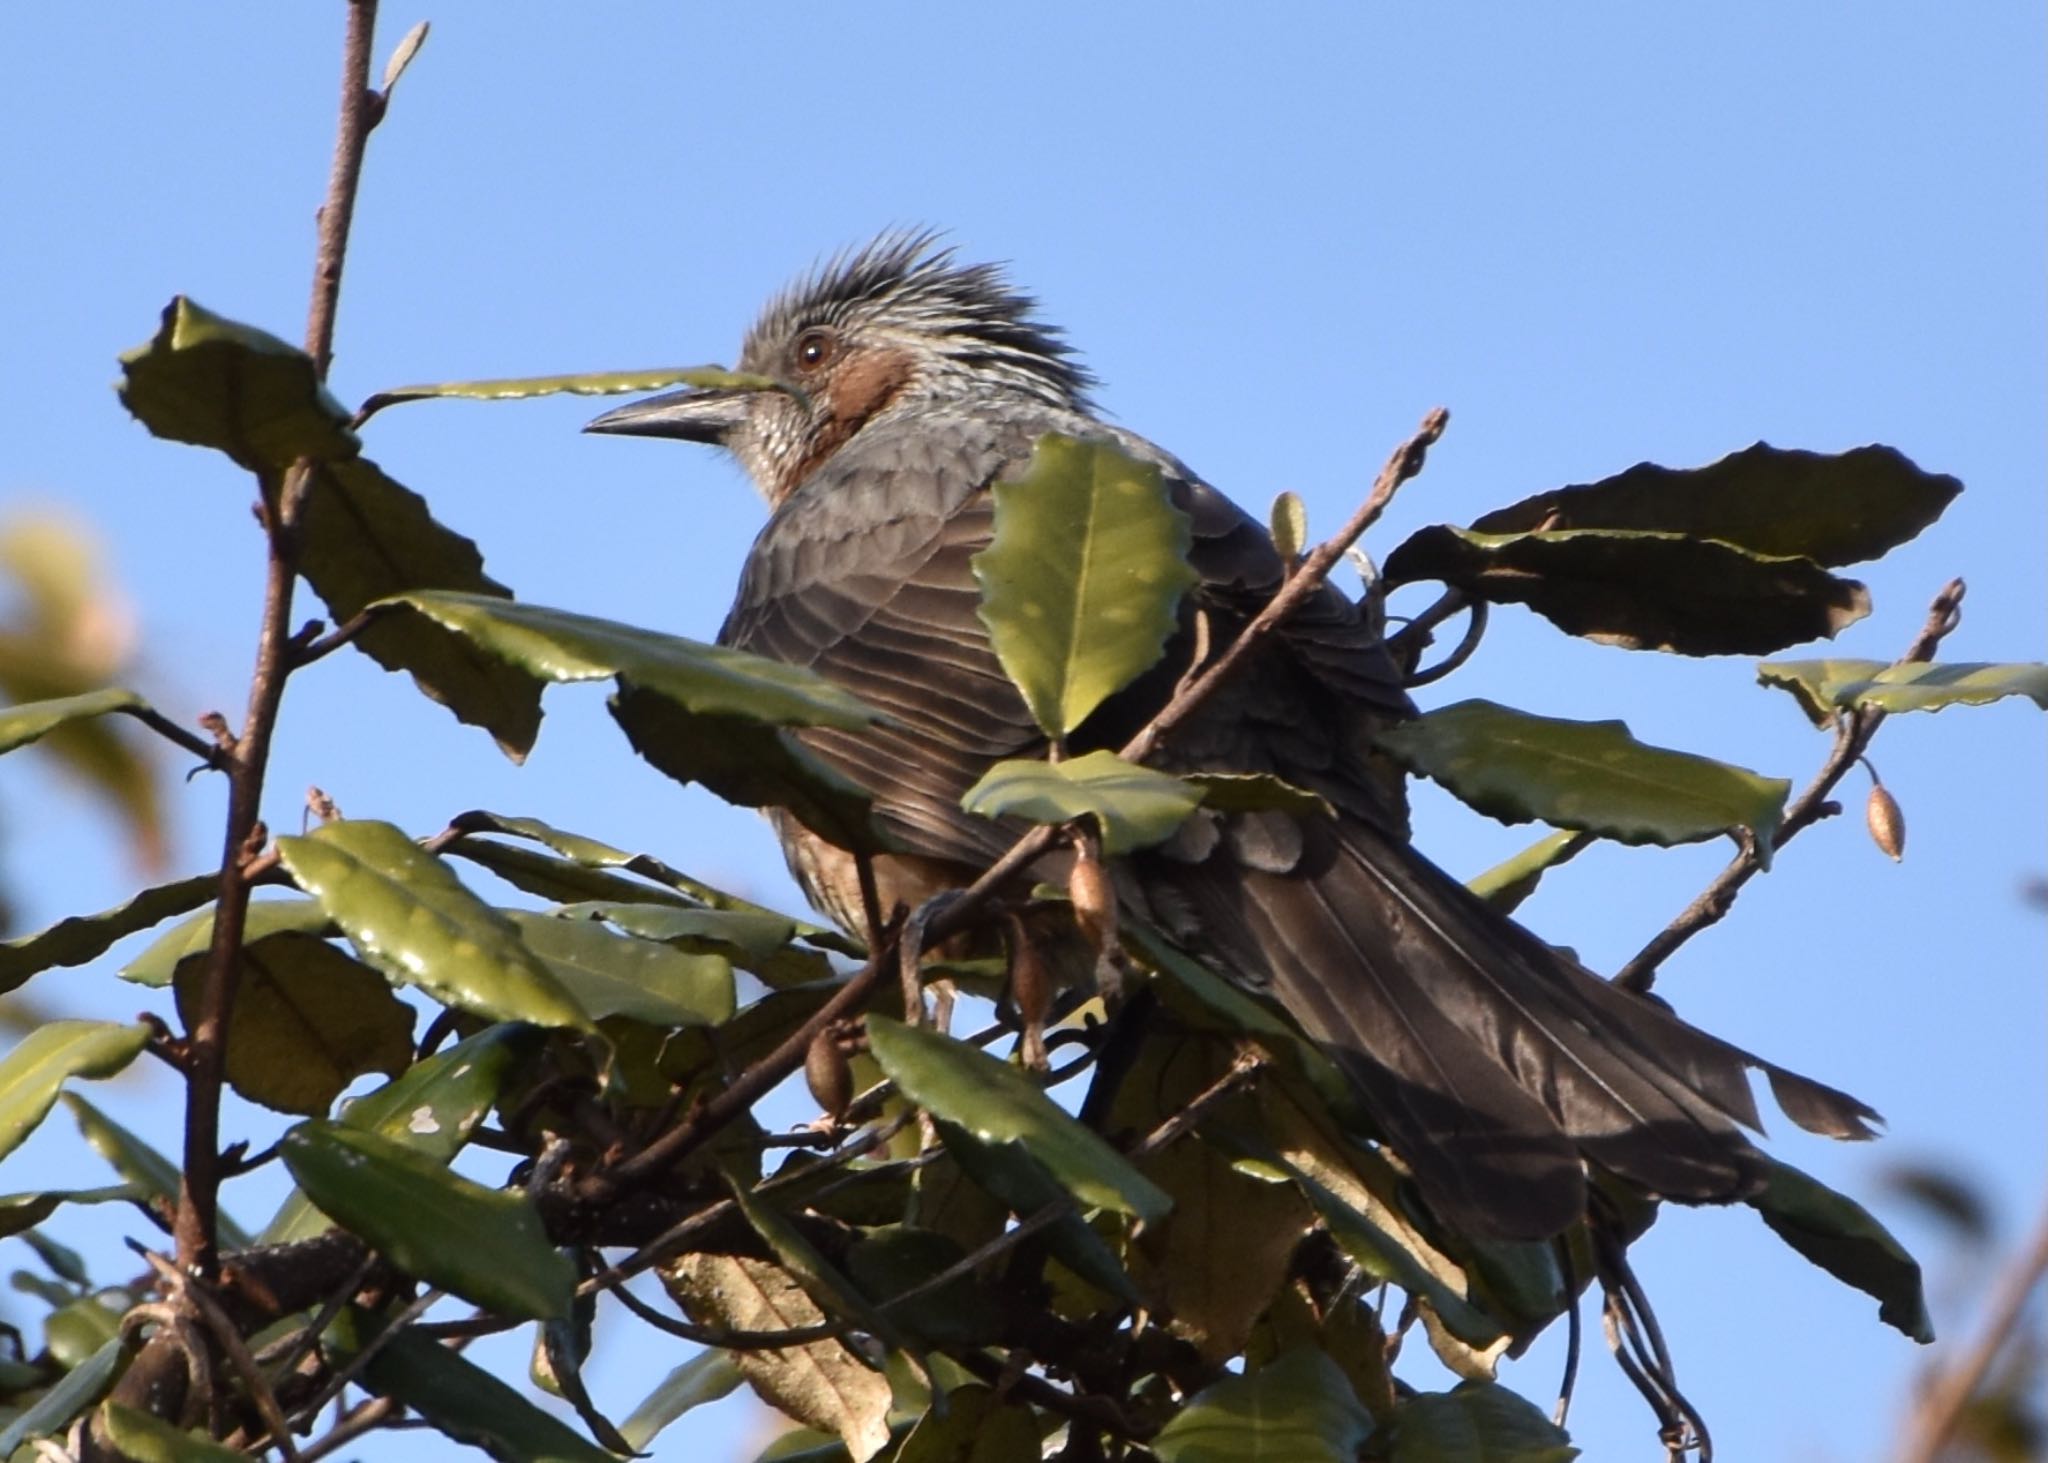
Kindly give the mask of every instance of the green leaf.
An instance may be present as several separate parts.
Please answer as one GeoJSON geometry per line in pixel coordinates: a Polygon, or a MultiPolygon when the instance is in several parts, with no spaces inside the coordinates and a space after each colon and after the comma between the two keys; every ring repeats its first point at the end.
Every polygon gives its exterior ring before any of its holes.
{"type": "Polygon", "coordinates": [[[132,691],[110,688],[82,694],[12,706],[0,711],[0,755],[28,745],[66,723],[147,706],[146,702],[132,691]]]}
{"type": "Polygon", "coordinates": [[[1482,700],[1467,700],[1381,732],[1377,742],[1412,771],[1434,779],[1475,809],[1507,823],[1539,820],[1561,828],[1582,830],[1626,844],[1667,846],[1707,839],[1742,827],[1752,830],[1767,855],[1791,785],[1735,766],[1637,742],[1620,720],[1589,722],[1536,716],[1482,700]]]}
{"type": "MultiPolygon", "coordinates": [[[[206,954],[213,938],[214,910],[207,909],[168,930],[116,973],[124,980],[159,988],[170,985],[180,964],[189,958],[206,954]]],[[[243,938],[245,948],[278,933],[292,932],[324,939],[340,931],[317,901],[297,897],[268,899],[252,898],[246,911],[243,938]]]]}
{"type": "Polygon", "coordinates": [[[1157,662],[1176,627],[1179,600],[1197,579],[1185,560],[1192,536],[1187,517],[1167,500],[1159,470],[1112,445],[1049,434],[1039,439],[1025,473],[996,487],[992,544],[972,560],[982,595],[981,616],[1001,664],[1046,732],[1057,738],[1071,732],[1102,702],[1157,662]]]}
{"type": "Polygon", "coordinates": [[[595,923],[521,911],[505,910],[522,941],[591,1017],[627,1016],[659,1026],[716,1025],[731,1018],[737,1007],[732,965],[719,955],[686,953],[649,940],[613,934],[595,923]]]}
{"type": "Polygon", "coordinates": [[[1894,448],[1873,444],[1838,454],[1779,449],[1760,442],[1703,468],[1679,470],[1643,463],[1605,480],[1546,492],[1483,516],[1472,527],[1496,535],[1533,531],[1547,524],[1564,529],[1654,530],[1717,539],[1766,555],[1802,556],[1831,567],[1876,558],[1913,537],[1937,519],[1963,487],[1955,478],[1924,472],[1894,448]]]}
{"type": "Polygon", "coordinates": [[[1867,706],[1887,712],[1941,709],[1950,705],[1983,705],[2011,696],[2025,696],[2048,711],[2048,663],[1888,663],[1879,661],[1822,659],[1763,663],[1758,666],[1758,681],[1791,692],[1815,724],[1826,725],[1836,710],[1867,706]]]}
{"type": "Polygon", "coordinates": [[[1880,1319],[1921,1344],[1932,1343],[1934,1335],[1924,1298],[1919,1265],[1863,1207],[1790,1165],[1766,1159],[1769,1178],[1762,1192],[1746,1200],[1787,1244],[1835,1277],[1880,1301],[1880,1319]]]}
{"type": "Polygon", "coordinates": [[[242,1463],[247,1456],[197,1433],[186,1432],[146,1412],[109,1401],[101,1414],[104,1430],[120,1456],[134,1463],[242,1463]]]}
{"type": "Polygon", "coordinates": [[[34,1402],[11,1419],[0,1433],[0,1457],[11,1458],[25,1441],[58,1434],[105,1393],[125,1368],[127,1358],[122,1340],[118,1336],[106,1342],[88,1358],[70,1370],[34,1402]]]}
{"type": "Polygon", "coordinates": [[[1102,1139],[1062,1110],[1020,1070],[947,1036],[870,1014],[867,1025],[873,1055],[906,1098],[987,1143],[1018,1142],[1085,1206],[1106,1208],[1152,1221],[1164,1218],[1171,1200],[1102,1139]]]}
{"type": "Polygon", "coordinates": [[[1127,761],[1108,751],[1096,751],[1062,762],[1007,760],[996,763],[962,796],[961,805],[966,811],[990,818],[1014,816],[1042,824],[1062,824],[1092,814],[1101,828],[1104,851],[1114,855],[1163,841],[1171,835],[1202,800],[1203,791],[1173,776],[1127,761]]]}
{"type": "Polygon", "coordinates": [[[363,1380],[371,1390],[405,1404],[448,1438],[480,1448],[499,1463],[617,1463],[617,1459],[535,1406],[510,1386],[453,1351],[408,1327],[381,1348],[364,1368],[363,1380]]]}
{"type": "MultiPolygon", "coordinates": [[[[950,1157],[974,1187],[997,1200],[1019,1218],[1028,1217],[1054,1203],[1071,1197],[1071,1192],[1021,1140],[987,1141],[960,1125],[938,1117],[934,1125],[950,1157]]],[[[1088,1285],[1137,1307],[1145,1300],[1109,1243],[1078,1213],[1057,1217],[1045,1231],[1048,1248],[1057,1259],[1088,1285]]]]}
{"type": "Polygon", "coordinates": [[[1029,1407],[1000,1399],[991,1387],[969,1383],[946,1392],[943,1416],[936,1406],[921,1417],[902,1441],[893,1463],[1038,1463],[1043,1451],[1038,1421],[1029,1407]]]}
{"type": "Polygon", "coordinates": [[[781,989],[831,978],[832,966],[822,950],[798,948],[791,944],[800,930],[799,922],[771,912],[682,907],[670,904],[587,902],[567,905],[555,911],[560,918],[599,919],[641,939],[659,941],[689,952],[722,956],[732,964],[753,973],[772,988],[781,989]]]}
{"type": "MultiPolygon", "coordinates": [[[[312,477],[300,514],[300,570],[338,623],[348,621],[372,603],[408,591],[462,592],[489,603],[510,603],[510,590],[483,571],[483,556],[474,541],[436,521],[423,497],[391,478],[368,458],[323,465],[312,477]]],[[[459,720],[485,728],[515,761],[531,750],[541,722],[541,681],[437,623],[415,616],[380,616],[363,627],[351,644],[388,670],[409,672],[424,695],[448,707],[459,720]]]]}
{"type": "MultiPolygon", "coordinates": [[[[883,1307],[888,1318],[928,1343],[956,1348],[997,1344],[1004,1332],[1005,1314],[1001,1304],[977,1284],[972,1273],[962,1275],[931,1292],[899,1306],[889,1303],[964,1259],[966,1252],[959,1242],[945,1234],[896,1222],[892,1220],[869,1226],[845,1253],[846,1273],[867,1297],[883,1307]]],[[[1045,1179],[1051,1195],[1060,1192],[1049,1178],[1045,1179]]],[[[894,1213],[903,1212],[899,1201],[894,1213]]]]}
{"type": "Polygon", "coordinates": [[[207,874],[143,890],[126,903],[94,915],[68,917],[33,935],[0,944],[0,994],[14,989],[45,968],[86,964],[127,936],[208,903],[219,890],[219,875],[207,874]]]}
{"type": "MultiPolygon", "coordinates": [[[[382,975],[313,935],[285,930],[245,944],[240,960],[241,974],[227,1034],[225,1069],[230,1084],[243,1098],[278,1111],[305,1116],[321,1115],[355,1079],[372,1070],[395,1076],[411,1064],[414,1011],[395,997],[382,975]]],[[[204,979],[204,956],[190,956],[177,967],[174,996],[186,1030],[197,1026],[204,979]]]]}
{"type": "MultiPolygon", "coordinates": [[[[73,1293],[58,1286],[55,1295],[45,1296],[58,1306],[43,1321],[45,1344],[53,1361],[68,1369],[84,1364],[106,1344],[120,1335],[122,1316],[134,1305],[134,1297],[118,1287],[59,1301],[73,1293]]],[[[25,1288],[21,1272],[12,1277],[18,1288],[25,1288]]]]}
{"type": "Polygon", "coordinates": [[[669,1425],[698,1406],[722,1399],[738,1387],[743,1379],[729,1352],[713,1348],[702,1352],[671,1371],[619,1426],[620,1433],[635,1450],[644,1450],[669,1425]]]}
{"type": "Polygon", "coordinates": [[[0,1157],[15,1150],[42,1121],[57,1098],[61,1085],[73,1076],[100,1080],[123,1070],[142,1050],[150,1037],[147,1026],[80,1020],[57,1020],[44,1023],[19,1041],[0,1063],[0,1157]]]}
{"type": "Polygon", "coordinates": [[[1440,580],[1480,600],[1525,604],[1568,633],[1629,649],[1655,649],[1690,655],[1767,654],[1798,643],[1832,636],[1870,611],[1865,586],[1830,574],[1809,558],[1766,555],[1720,541],[1673,533],[1592,529],[1493,534],[1436,524],[1420,531],[1395,549],[1383,568],[1388,587],[1418,580],[1440,580]]]}
{"type": "Polygon", "coordinates": [[[364,959],[394,981],[417,985],[439,1002],[495,1019],[590,1029],[589,1017],[542,963],[525,948],[511,923],[462,886],[443,861],[419,847],[391,824],[370,820],[345,820],[327,824],[304,837],[278,837],[277,849],[292,878],[341,926],[364,959]]]}
{"type": "Polygon", "coordinates": [[[518,400],[565,393],[584,396],[640,393],[675,386],[689,386],[707,390],[793,390],[774,378],[707,366],[512,378],[488,379],[403,386],[375,393],[365,400],[359,414],[365,418],[390,405],[427,399],[518,400]]]}
{"type": "Polygon", "coordinates": [[[1200,792],[1202,806],[1223,813],[1278,811],[1301,817],[1329,816],[1333,809],[1322,796],[1269,773],[1238,773],[1196,772],[1187,774],[1180,779],[1200,792]]]}
{"type": "Polygon", "coordinates": [[[1566,830],[1553,833],[1466,882],[1471,892],[1490,903],[1503,914],[1511,913],[1535,891],[1544,873],[1574,857],[1591,843],[1592,839],[1583,831],[1566,830]]]}
{"type": "Polygon", "coordinates": [[[487,1188],[450,1172],[439,1160],[401,1143],[345,1125],[316,1120],[295,1125],[284,1137],[281,1156],[313,1204],[405,1270],[488,1309],[535,1320],[567,1313],[575,1284],[574,1266],[550,1244],[538,1212],[524,1195],[487,1188]]]}
{"type": "MultiPolygon", "coordinates": [[[[493,1105],[511,1067],[530,1058],[540,1035],[533,1027],[501,1023],[417,1063],[389,1084],[348,1104],[338,1121],[342,1126],[381,1136],[444,1164],[452,1160],[493,1105]]],[[[330,1228],[330,1221],[299,1191],[294,1190],[261,1235],[263,1245],[274,1245],[311,1237],[330,1228]]]]}
{"type": "MultiPolygon", "coordinates": [[[[59,1097],[71,1113],[82,1137],[123,1179],[165,1205],[174,1205],[179,1195],[180,1169],[134,1133],[112,1119],[76,1092],[65,1091],[59,1097]]],[[[233,1251],[250,1247],[251,1236],[222,1211],[215,1216],[219,1240],[233,1251]]]]}
{"type": "MultiPolygon", "coordinates": [[[[35,1226],[43,1223],[61,1206],[68,1203],[94,1204],[127,1202],[144,1203],[151,1195],[142,1184],[126,1183],[119,1185],[90,1189],[64,1189],[6,1195],[0,1195],[0,1237],[24,1236],[32,1243],[38,1238],[33,1232],[35,1226]]],[[[77,1275],[63,1276],[74,1283],[84,1283],[77,1275]]]]}
{"type": "Polygon", "coordinates": [[[728,1171],[727,1180],[740,1211],[767,1246],[781,1268],[794,1277],[826,1316],[854,1324],[893,1350],[902,1349],[906,1343],[898,1331],[837,1268],[821,1254],[802,1232],[770,1203],[755,1195],[747,1182],[728,1171]]]}
{"type": "Polygon", "coordinates": [[[1390,1463],[1568,1463],[1580,1454],[1567,1435],[1530,1402],[1495,1382],[1464,1382],[1448,1393],[1421,1393],[1402,1399],[1395,1412],[1390,1463]]]}
{"type": "Polygon", "coordinates": [[[353,456],[361,445],[348,424],[350,415],[323,387],[309,355],[262,331],[217,316],[180,295],[165,308],[158,332],[150,342],[121,356],[123,379],[118,388],[123,404],[157,437],[218,449],[251,471],[275,478],[300,457],[332,461],[353,456]]]}
{"type": "Polygon", "coordinates": [[[1371,1429],[1371,1419],[1337,1364],[1323,1351],[1306,1347],[1293,1350],[1249,1375],[1229,1377],[1197,1393],[1167,1423],[1150,1445],[1161,1463],[1353,1463],[1371,1429]]]}

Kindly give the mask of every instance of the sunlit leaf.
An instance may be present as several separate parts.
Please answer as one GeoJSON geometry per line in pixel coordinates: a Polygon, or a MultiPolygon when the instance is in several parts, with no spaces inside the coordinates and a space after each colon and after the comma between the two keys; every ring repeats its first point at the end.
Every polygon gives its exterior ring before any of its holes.
{"type": "Polygon", "coordinates": [[[1179,600],[1196,579],[1185,560],[1191,537],[1187,516],[1168,501],[1157,466],[1139,461],[1109,442],[1087,442],[1051,434],[1040,438],[1024,474],[996,485],[993,542],[972,561],[983,599],[980,612],[999,660],[1043,729],[1055,737],[1074,731],[1101,702],[1157,662],[1176,626],[1179,600]]]}
{"type": "Polygon", "coordinates": [[[1227,1377],[1195,1395],[1171,1417],[1150,1446],[1162,1463],[1244,1463],[1248,1460],[1268,1460],[1272,1463],[1353,1463],[1372,1428],[1371,1418],[1336,1363],[1320,1350],[1301,1347],[1248,1375],[1227,1377]]]}
{"type": "Polygon", "coordinates": [[[1383,731],[1378,742],[1413,771],[1436,780],[1473,807],[1504,822],[1544,821],[1560,828],[1584,830],[1626,844],[1671,845],[1702,840],[1745,827],[1755,833],[1760,849],[1768,850],[1791,785],[1722,762],[1638,743],[1619,720],[1589,722],[1536,716],[1480,700],[1469,699],[1383,731]]]}
{"type": "Polygon", "coordinates": [[[1019,1069],[948,1036],[870,1014],[867,1025],[873,1055],[909,1100],[990,1143],[1018,1142],[1084,1204],[1158,1221],[1172,1206],[1169,1198],[1096,1134],[1065,1113],[1019,1069]]]}
{"type": "Polygon", "coordinates": [[[340,925],[363,958],[392,980],[417,985],[440,1002],[499,1020],[523,1020],[546,1026],[589,1027],[589,1018],[542,963],[525,948],[511,923],[461,885],[443,861],[422,849],[394,826],[369,819],[332,822],[303,837],[279,837],[277,850],[294,879],[340,925]]]}
{"type": "Polygon", "coordinates": [[[206,874],[143,890],[123,904],[94,915],[68,917],[33,935],[0,943],[0,992],[13,990],[43,968],[80,965],[95,959],[124,937],[208,903],[219,891],[219,875],[206,874]]]}
{"type": "Polygon", "coordinates": [[[1624,648],[1662,650],[1691,655],[1767,654],[1802,642],[1830,637],[1870,612],[1869,596],[1862,584],[1832,575],[1808,558],[1770,556],[1720,541],[1662,532],[1589,529],[1497,534],[1434,524],[1396,547],[1383,568],[1388,585],[1438,579],[1478,599],[1527,605],[1567,632],[1624,648]]]}
{"type": "MultiPolygon", "coordinates": [[[[532,1056],[541,1035],[535,1028],[512,1024],[496,1025],[419,1062],[387,1085],[348,1103],[338,1121],[341,1126],[379,1135],[444,1164],[452,1159],[491,1108],[510,1070],[532,1056]]],[[[261,1235],[262,1244],[278,1244],[311,1237],[330,1228],[330,1221],[296,1189],[261,1235]]]]}
{"type": "Polygon", "coordinates": [[[1290,813],[1298,817],[1327,816],[1331,811],[1330,804],[1322,796],[1269,773],[1236,773],[1197,772],[1184,775],[1183,780],[1200,792],[1203,806],[1223,813],[1274,811],[1290,813]]]}
{"type": "Polygon", "coordinates": [[[1826,724],[1838,709],[1869,707],[1888,712],[1935,711],[1951,705],[1981,705],[2012,696],[2024,696],[2048,710],[2048,663],[1888,663],[1875,660],[1821,660],[1765,662],[1758,666],[1758,681],[1790,691],[1815,723],[1826,724]]]}
{"type": "Polygon", "coordinates": [[[362,1378],[369,1389],[406,1405],[448,1438],[480,1448],[499,1463],[617,1463],[617,1457],[585,1439],[487,1371],[410,1327],[385,1344],[366,1365],[362,1378]]]}
{"type": "Polygon", "coordinates": [[[1568,1463],[1580,1454],[1565,1432],[1553,1424],[1534,1404],[1496,1383],[1466,1381],[1447,1393],[1421,1393],[1401,1400],[1392,1423],[1393,1444],[1389,1463],[1568,1463]]]}
{"type": "Polygon", "coordinates": [[[1511,913],[1535,891],[1544,873],[1574,857],[1591,843],[1591,839],[1582,831],[1565,830],[1553,833],[1466,882],[1471,892],[1486,900],[1502,913],[1511,913]]]}
{"type": "MultiPolygon", "coordinates": [[[[357,1078],[373,1070],[396,1076],[412,1059],[413,1010],[395,997],[382,975],[315,936],[286,930],[245,944],[239,963],[241,972],[228,1028],[225,1063],[230,1086],[246,1099],[288,1114],[318,1116],[357,1078]]],[[[175,984],[176,1003],[186,1030],[197,1026],[204,979],[204,956],[191,956],[178,966],[175,984]]]]}
{"type": "Polygon", "coordinates": [[[312,360],[306,353],[260,330],[218,316],[180,295],[165,308],[158,332],[149,343],[123,354],[120,396],[126,408],[157,436],[220,450],[251,471],[275,477],[299,458],[338,460],[354,455],[360,444],[348,425],[349,415],[320,382],[312,360]]]}
{"type": "Polygon", "coordinates": [[[7,707],[0,710],[0,754],[29,744],[67,723],[145,706],[146,702],[133,692],[116,687],[77,695],[7,707]]]}
{"type": "Polygon", "coordinates": [[[47,1022],[18,1042],[0,1061],[0,1157],[13,1151],[45,1118],[65,1081],[74,1077],[102,1080],[124,1069],[142,1050],[150,1036],[147,1026],[70,1019],[47,1022]]]}
{"type": "Polygon", "coordinates": [[[599,919],[643,940],[657,940],[690,952],[719,955],[777,989],[828,979],[833,968],[822,950],[795,946],[800,923],[770,912],[683,907],[671,904],[587,902],[567,905],[555,912],[561,917],[599,919]]]}
{"type": "Polygon", "coordinates": [[[644,1450],[660,1432],[691,1410],[727,1396],[744,1381],[731,1353],[718,1349],[708,1349],[669,1372],[620,1425],[621,1436],[636,1450],[644,1450]]]}
{"type": "Polygon", "coordinates": [[[1104,851],[1113,855],[1159,842],[1171,836],[1203,798],[1202,790],[1170,775],[1125,760],[1108,751],[1097,751],[1065,761],[1004,760],[995,764],[962,797],[963,809],[987,817],[1015,816],[1037,823],[1058,824],[1093,815],[1101,829],[1104,851]]]}
{"type": "MultiPolygon", "coordinates": [[[[774,1349],[748,1349],[731,1353],[737,1367],[760,1396],[795,1419],[842,1438],[855,1463],[864,1463],[889,1443],[888,1413],[893,1399],[889,1382],[881,1373],[868,1367],[840,1340],[829,1338],[801,1345],[774,1349]]],[[[661,1270],[668,1291],[697,1323],[739,1330],[783,1331],[816,1325],[827,1318],[796,1278],[777,1263],[745,1257],[692,1252],[661,1270]]]]}
{"type": "Polygon", "coordinates": [[[1747,1200],[1772,1230],[1802,1255],[1831,1274],[1880,1301],[1879,1318],[1919,1343],[1932,1343],[1934,1335],[1923,1292],[1919,1265],[1864,1208],[1792,1166],[1767,1159],[1769,1179],[1763,1191],[1747,1200]]]}
{"type": "Polygon", "coordinates": [[[689,954],[653,941],[614,934],[595,923],[507,909],[503,911],[529,949],[592,1018],[625,1015],[660,1026],[714,1025],[729,1019],[737,1007],[731,964],[718,954],[689,954]]]}
{"type": "MultiPolygon", "coordinates": [[[[166,931],[117,972],[122,979],[152,987],[169,986],[180,963],[189,958],[206,954],[212,942],[215,912],[209,908],[166,931]]],[[[298,897],[282,898],[252,898],[246,909],[243,938],[245,948],[278,933],[292,932],[322,938],[338,933],[339,928],[317,901],[298,897]]]]}
{"type": "Polygon", "coordinates": [[[283,1156],[295,1179],[317,1207],[405,1270],[484,1307],[535,1320],[568,1311],[575,1281],[574,1267],[550,1244],[537,1211],[523,1195],[484,1187],[449,1171],[441,1162],[404,1144],[361,1130],[318,1120],[296,1125],[283,1139],[283,1156]]]}
{"type": "Polygon", "coordinates": [[[1511,534],[1542,528],[1656,530],[1726,541],[1762,554],[1805,557],[1830,567],[1877,558],[1932,524],[1962,489],[1956,478],[1924,472],[1894,448],[1872,444],[1836,454],[1780,449],[1760,442],[1702,468],[1678,470],[1645,462],[1607,479],[1539,494],[1481,517],[1471,526],[1482,533],[1511,534]]]}

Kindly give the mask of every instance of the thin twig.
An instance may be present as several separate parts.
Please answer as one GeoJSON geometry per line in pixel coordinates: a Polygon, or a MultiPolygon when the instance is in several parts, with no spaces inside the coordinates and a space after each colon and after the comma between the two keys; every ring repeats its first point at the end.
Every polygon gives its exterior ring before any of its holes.
{"type": "Polygon", "coordinates": [[[1958,1421],[2002,1348],[2014,1333],[2028,1300],[2048,1272],[2048,1213],[2044,1213],[2033,1235],[1997,1283],[1983,1330],[1974,1344],[1954,1367],[1938,1377],[1915,1409],[1908,1442],[1899,1455],[1899,1463],[1933,1463],[1955,1431],[1958,1421]]]}
{"type": "MultiPolygon", "coordinates": [[[[261,852],[255,845],[270,747],[290,666],[291,614],[296,572],[294,541],[298,508],[312,475],[310,463],[300,462],[282,483],[266,482],[265,499],[272,503],[265,596],[247,712],[229,775],[229,805],[224,838],[221,885],[196,1018],[190,1030],[191,1077],[188,1082],[180,1200],[175,1227],[180,1268],[209,1282],[217,1278],[218,1134],[228,1018],[234,1002],[250,889],[243,867],[261,852]]],[[[377,0],[349,0],[335,160],[321,217],[306,348],[323,380],[332,355],[335,312],[341,270],[369,124],[368,77],[377,0]]]]}
{"type": "Polygon", "coordinates": [[[119,709],[197,758],[211,770],[225,773],[233,770],[234,760],[232,753],[217,742],[206,739],[172,721],[154,708],[146,706],[127,706],[119,709]]]}
{"type": "MultiPolygon", "coordinates": [[[[1726,916],[1742,886],[1763,869],[1767,858],[1751,839],[1708,887],[1614,976],[1614,984],[1641,994],[1651,990],[1659,965],[1691,938],[1726,916]]],[[[1836,713],[1834,746],[1823,767],[1806,789],[1789,805],[1769,847],[1773,853],[1833,809],[1830,794],[1865,751],[1887,713],[1876,707],[1852,707],[1836,713]]],[[[1934,597],[1924,626],[1895,665],[1930,661],[1944,638],[1958,626],[1965,584],[1955,578],[1934,597]]]]}
{"type": "Polygon", "coordinates": [[[195,1309],[241,1379],[265,1426],[270,1430],[270,1437],[288,1463],[298,1463],[299,1456],[281,1407],[262,1369],[250,1352],[235,1323],[207,1291],[205,1282],[190,1279],[166,1258],[146,1249],[138,1250],[157,1275],[169,1299],[195,1309]]]}
{"type": "Polygon", "coordinates": [[[364,609],[334,629],[297,647],[292,654],[292,665],[295,670],[304,668],[354,640],[367,628],[374,618],[370,610],[364,609]]]}
{"type": "Polygon", "coordinates": [[[314,1463],[381,1425],[385,1425],[395,1414],[404,1412],[403,1404],[390,1397],[377,1397],[366,1400],[350,1410],[321,1437],[310,1443],[300,1454],[300,1463],[314,1463]]]}

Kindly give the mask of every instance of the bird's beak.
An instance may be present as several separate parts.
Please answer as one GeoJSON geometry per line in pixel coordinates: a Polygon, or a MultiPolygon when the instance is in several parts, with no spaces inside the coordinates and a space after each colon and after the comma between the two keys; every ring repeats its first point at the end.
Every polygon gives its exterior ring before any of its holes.
{"type": "Polygon", "coordinates": [[[688,388],[644,399],[605,413],[584,425],[584,432],[670,438],[721,446],[748,415],[753,390],[720,387],[707,389],[688,388]]]}

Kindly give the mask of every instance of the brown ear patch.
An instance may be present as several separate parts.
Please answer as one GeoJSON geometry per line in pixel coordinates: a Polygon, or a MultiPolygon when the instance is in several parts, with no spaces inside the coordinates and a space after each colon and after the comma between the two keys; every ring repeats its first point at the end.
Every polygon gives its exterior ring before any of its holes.
{"type": "Polygon", "coordinates": [[[794,464],[786,480],[788,486],[776,501],[806,480],[810,474],[838,450],[866,421],[884,409],[910,381],[914,373],[914,357],[907,351],[883,348],[857,350],[839,361],[817,396],[826,411],[802,458],[794,464]]]}

